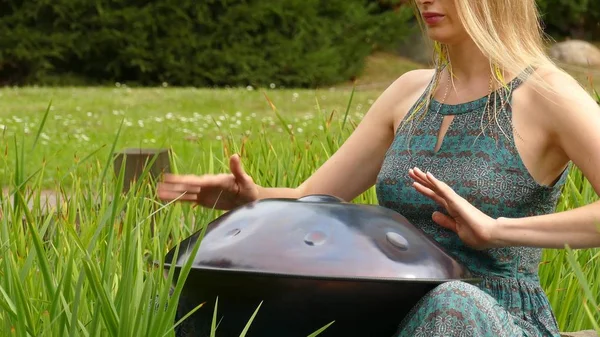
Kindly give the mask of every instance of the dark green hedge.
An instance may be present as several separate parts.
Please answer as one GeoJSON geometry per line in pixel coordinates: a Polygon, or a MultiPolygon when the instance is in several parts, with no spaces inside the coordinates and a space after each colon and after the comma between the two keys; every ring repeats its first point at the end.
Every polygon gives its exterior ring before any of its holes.
{"type": "Polygon", "coordinates": [[[542,15],[546,33],[557,39],[562,39],[566,37],[580,39],[593,40],[600,41],[600,0],[536,0],[542,15]]]}
{"type": "Polygon", "coordinates": [[[326,85],[350,79],[359,73],[365,59],[375,48],[397,42],[406,36],[411,12],[408,8],[398,11],[383,11],[376,1],[357,0],[155,0],[150,2],[137,0],[40,0],[36,1],[8,0],[0,3],[0,84],[87,84],[125,82],[134,85],[154,85],[166,82],[171,85],[198,86],[264,86],[273,83],[286,86],[311,86],[326,85]]]}

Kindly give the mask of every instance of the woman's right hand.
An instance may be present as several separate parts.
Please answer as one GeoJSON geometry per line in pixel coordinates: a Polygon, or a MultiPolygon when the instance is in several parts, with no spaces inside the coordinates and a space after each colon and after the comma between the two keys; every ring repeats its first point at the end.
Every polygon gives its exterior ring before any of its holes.
{"type": "Polygon", "coordinates": [[[204,207],[222,210],[230,210],[234,208],[256,200],[259,194],[258,186],[254,182],[252,178],[243,170],[240,159],[238,155],[234,155],[230,157],[230,169],[231,173],[227,174],[207,175],[179,175],[167,174],[162,182],[158,183],[158,197],[165,201],[171,201],[175,200],[195,203],[204,207]]]}

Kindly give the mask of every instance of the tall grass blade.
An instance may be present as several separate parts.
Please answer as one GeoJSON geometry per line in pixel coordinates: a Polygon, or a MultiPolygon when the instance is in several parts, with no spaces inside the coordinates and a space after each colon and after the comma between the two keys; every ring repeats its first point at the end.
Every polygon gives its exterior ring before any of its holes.
{"type": "Polygon", "coordinates": [[[314,332],[307,337],[315,337],[319,335],[335,322],[336,321],[333,321],[331,322],[314,332]]]}
{"type": "Polygon", "coordinates": [[[52,100],[51,99],[42,118],[42,120],[36,134],[32,147],[32,151],[34,151],[38,142],[40,136],[44,127],[52,104],[52,100]]]}
{"type": "Polygon", "coordinates": [[[262,305],[263,302],[261,301],[258,306],[255,310],[251,317],[245,326],[243,330],[240,335],[240,337],[245,337],[251,325],[259,310],[262,305]]]}

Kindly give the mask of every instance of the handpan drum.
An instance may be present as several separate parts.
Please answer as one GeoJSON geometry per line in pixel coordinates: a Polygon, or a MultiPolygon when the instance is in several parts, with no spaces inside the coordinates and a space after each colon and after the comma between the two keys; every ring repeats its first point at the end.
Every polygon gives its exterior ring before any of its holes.
{"type": "MultiPolygon", "coordinates": [[[[428,292],[443,282],[457,280],[474,283],[478,281],[459,263],[400,214],[381,206],[349,203],[328,195],[312,195],[297,199],[265,199],[247,204],[224,214],[209,224],[196,255],[190,256],[202,232],[198,231],[181,243],[176,261],[176,279],[185,261],[194,260],[178,304],[178,310],[182,316],[200,304],[205,303],[184,325],[190,336],[209,336],[216,301],[218,296],[217,318],[217,337],[239,336],[257,307],[262,304],[246,336],[268,337],[272,336],[305,337],[335,320],[319,337],[358,336],[393,337],[399,323],[412,307],[428,292]]],[[[176,246],[167,255],[165,268],[170,269],[176,246]]]]}

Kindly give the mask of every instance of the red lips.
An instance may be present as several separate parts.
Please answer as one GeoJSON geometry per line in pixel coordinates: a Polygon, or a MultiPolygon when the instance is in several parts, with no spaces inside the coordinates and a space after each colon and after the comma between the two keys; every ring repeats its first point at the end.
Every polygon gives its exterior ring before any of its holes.
{"type": "Polygon", "coordinates": [[[427,24],[432,25],[439,23],[445,16],[442,14],[434,12],[423,12],[422,15],[423,18],[427,24]]]}

